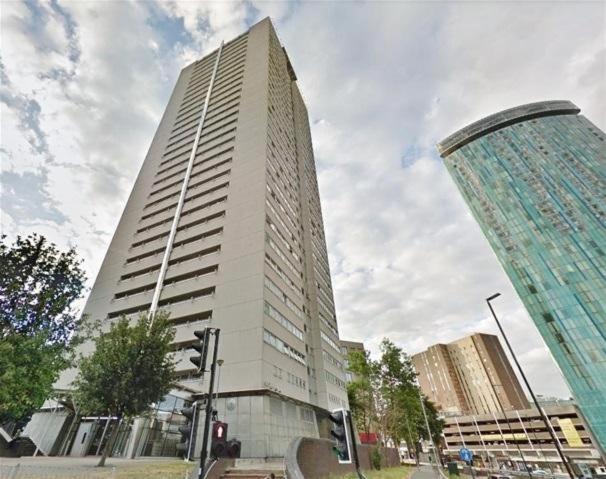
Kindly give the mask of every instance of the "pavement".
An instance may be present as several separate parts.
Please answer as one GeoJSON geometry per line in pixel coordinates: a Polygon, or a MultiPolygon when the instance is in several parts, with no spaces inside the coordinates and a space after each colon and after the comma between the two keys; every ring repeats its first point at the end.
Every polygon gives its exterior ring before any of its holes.
{"type": "Polygon", "coordinates": [[[435,466],[420,465],[412,475],[411,474],[411,479],[443,479],[439,472],[435,466]]]}

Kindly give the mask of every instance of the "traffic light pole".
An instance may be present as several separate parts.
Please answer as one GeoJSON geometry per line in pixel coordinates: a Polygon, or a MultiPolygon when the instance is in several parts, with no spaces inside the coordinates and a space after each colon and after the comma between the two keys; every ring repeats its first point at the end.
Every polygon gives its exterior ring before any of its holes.
{"type": "Polygon", "coordinates": [[[350,432],[351,443],[355,468],[359,479],[367,479],[363,474],[360,469],[360,465],[354,428],[353,423],[353,419],[349,410],[346,410],[346,419],[350,432]]]}
{"type": "Polygon", "coordinates": [[[191,430],[187,453],[185,461],[189,462],[192,457],[192,450],[194,446],[195,440],[195,433],[197,429],[197,422],[199,422],[198,415],[197,404],[198,406],[197,400],[193,405],[193,412],[191,430]],[[198,419],[198,421],[195,420],[198,419]]]}
{"type": "Polygon", "coordinates": [[[205,468],[208,452],[208,442],[213,406],[212,400],[217,361],[219,338],[220,329],[215,328],[211,331],[215,338],[214,343],[213,358],[210,369],[210,381],[206,405],[205,418],[202,447],[200,455],[200,464],[198,472],[198,479],[204,479],[205,468]]]}

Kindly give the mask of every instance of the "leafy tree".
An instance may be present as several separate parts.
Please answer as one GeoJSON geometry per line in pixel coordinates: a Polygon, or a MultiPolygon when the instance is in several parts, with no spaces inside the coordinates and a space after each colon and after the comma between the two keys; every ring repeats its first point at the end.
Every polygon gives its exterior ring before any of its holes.
{"type": "MultiPolygon", "coordinates": [[[[429,439],[421,405],[421,396],[416,381],[416,373],[408,355],[388,339],[384,339],[380,346],[381,357],[377,360],[372,360],[367,353],[352,352],[349,357],[349,370],[358,378],[348,385],[348,396],[353,417],[359,428],[367,432],[372,428],[376,428],[384,442],[390,439],[397,446],[403,440],[416,450],[420,439],[429,439]]],[[[424,397],[423,402],[434,441],[437,445],[444,424],[438,418],[434,405],[424,397]]]]}
{"type": "Polygon", "coordinates": [[[0,244],[0,269],[3,273],[0,277],[0,334],[2,338],[15,334],[33,336],[43,332],[48,343],[68,346],[79,323],[79,313],[72,303],[80,297],[84,288],[85,276],[74,248],[64,252],[59,251],[54,244],[47,241],[44,236],[35,234],[24,238],[19,236],[12,248],[4,243],[5,235],[0,244]]]}
{"type": "Polygon", "coordinates": [[[371,432],[371,426],[376,420],[375,396],[374,392],[377,382],[377,370],[376,365],[370,358],[368,352],[352,351],[348,357],[348,367],[351,372],[355,374],[356,379],[349,383],[347,387],[348,400],[353,417],[356,423],[361,430],[367,433],[371,432]]]}
{"type": "Polygon", "coordinates": [[[53,383],[58,379],[60,372],[72,363],[74,349],[86,335],[87,329],[80,334],[75,333],[82,320],[72,303],[81,297],[84,289],[85,276],[74,248],[62,253],[42,236],[34,234],[24,238],[18,236],[13,245],[6,244],[4,235],[0,239],[0,329],[0,424],[24,421],[51,395],[53,383]]]}
{"type": "Polygon", "coordinates": [[[165,314],[159,313],[153,318],[144,315],[132,326],[127,318],[123,317],[113,324],[108,331],[101,334],[95,339],[95,351],[89,356],[81,359],[79,365],[79,373],[74,383],[77,401],[84,413],[95,414],[105,414],[119,418],[106,444],[99,466],[103,466],[114,445],[118,432],[118,426],[121,420],[138,416],[147,411],[151,403],[160,401],[170,390],[174,383],[175,362],[170,354],[174,331],[165,314]]]}

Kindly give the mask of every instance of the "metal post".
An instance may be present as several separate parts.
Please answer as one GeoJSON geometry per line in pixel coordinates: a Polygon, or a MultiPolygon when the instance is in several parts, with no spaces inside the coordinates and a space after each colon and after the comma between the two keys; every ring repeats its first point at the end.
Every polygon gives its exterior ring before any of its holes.
{"type": "MultiPolygon", "coordinates": [[[[537,453],[533,443],[524,425],[518,410],[516,410],[516,413],[521,426],[523,431],[527,438],[532,451],[537,455],[537,461],[538,459],[538,453],[537,453]]],[[[536,438],[536,433],[535,435],[535,440],[536,438]]]]}
{"type": "Polygon", "coordinates": [[[58,455],[63,456],[67,455],[67,450],[69,446],[68,441],[73,441],[72,433],[75,425],[78,420],[79,411],[79,407],[75,402],[72,395],[71,399],[74,406],[74,415],[67,433],[63,441],[58,455]]]}
{"type": "Polygon", "coordinates": [[[350,411],[345,410],[344,419],[347,423],[347,427],[349,428],[351,441],[351,449],[353,453],[353,459],[357,474],[359,479],[366,479],[360,469],[359,459],[355,434],[355,430],[353,424],[353,420],[350,411]]]}
{"type": "Polygon", "coordinates": [[[487,449],[485,444],[475,416],[473,415],[472,414],[472,418],[479,436],[480,440],[481,443],[487,458],[489,465],[489,471],[491,465],[490,461],[490,457],[487,449]]]}
{"type": "MultiPolygon", "coordinates": [[[[410,459],[411,459],[410,455],[411,449],[411,447],[414,447],[414,444],[412,436],[408,419],[408,414],[405,414],[405,419],[408,432],[409,436],[410,443],[406,445],[408,446],[407,447],[409,458],[410,459]]],[[[419,464],[419,460],[417,452],[415,447],[415,461],[417,465],[419,464]]]]}
{"type": "MultiPolygon", "coordinates": [[[[52,411],[51,416],[49,421],[50,425],[46,427],[45,431],[40,442],[41,444],[45,440],[48,434],[48,432],[52,424],[52,419],[54,418],[58,408],[59,402],[55,399],[56,404],[52,411]]],[[[36,444],[36,448],[33,457],[36,457],[38,452],[40,449],[39,444],[36,444]]],[[[43,453],[43,454],[47,455],[51,452],[52,448],[52,445],[50,449],[49,449],[48,453],[43,453]]]]}
{"type": "MultiPolygon", "coordinates": [[[[165,432],[160,454],[163,456],[165,446],[168,435],[174,414],[176,406],[177,400],[178,399],[175,395],[173,406],[171,413],[169,417],[167,429],[165,432]]],[[[156,411],[156,418],[158,417],[159,405],[156,411]]]]}
{"type": "Polygon", "coordinates": [[[215,337],[214,345],[213,358],[210,371],[211,372],[206,407],[205,421],[203,433],[203,440],[200,458],[200,464],[198,472],[198,479],[203,479],[204,477],[206,460],[208,455],[208,443],[209,445],[208,437],[213,407],[212,402],[213,389],[216,369],[219,340],[220,329],[215,328],[212,331],[215,337]]]}
{"type": "Polygon", "coordinates": [[[454,417],[457,427],[457,428],[459,432],[460,437],[464,448],[466,448],[466,444],[463,436],[462,433],[460,426],[456,417],[456,416],[454,417]]]}
{"type": "Polygon", "coordinates": [[[497,293],[486,299],[487,304],[511,355],[526,386],[540,415],[543,420],[548,431],[555,445],[561,460],[566,468],[571,479],[576,479],[570,465],[566,459],[560,446],[557,438],[551,428],[550,421],[546,418],[530,385],[517,358],[509,341],[493,308],[490,301],[501,295],[497,293]]]}
{"type": "MultiPolygon", "coordinates": [[[[435,445],[429,424],[428,420],[423,401],[423,398],[420,387],[418,389],[420,401],[425,423],[431,444],[432,449],[433,448],[436,461],[436,467],[440,467],[441,463],[441,460],[439,460],[439,454],[436,446],[435,445]]],[[[431,462],[431,454],[430,456],[430,464],[431,462]]]]}
{"type": "Polygon", "coordinates": [[[112,416],[108,415],[106,421],[106,423],[103,430],[102,435],[100,439],[99,444],[96,451],[95,455],[99,455],[100,450],[106,433],[109,425],[111,421],[111,417],[112,416]]]}
{"type": "Polygon", "coordinates": [[[189,441],[187,454],[185,460],[186,462],[190,461],[193,456],[193,450],[195,446],[197,428],[199,421],[198,403],[196,400],[193,404],[193,410],[191,430],[189,441]]]}
{"type": "Polygon", "coordinates": [[[215,398],[215,408],[218,412],[218,398],[220,386],[220,383],[221,367],[225,361],[221,359],[220,358],[217,362],[218,369],[217,374],[217,384],[215,398]]]}

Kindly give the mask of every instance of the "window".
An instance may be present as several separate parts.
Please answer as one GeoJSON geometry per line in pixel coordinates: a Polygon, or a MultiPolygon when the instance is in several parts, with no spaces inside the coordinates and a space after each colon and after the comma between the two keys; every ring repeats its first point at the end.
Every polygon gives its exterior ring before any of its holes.
{"type": "Polygon", "coordinates": [[[306,365],[305,355],[301,353],[297,350],[283,341],[279,338],[267,330],[264,330],[264,342],[270,345],[276,349],[280,352],[288,356],[301,364],[306,365]]]}
{"type": "Polygon", "coordinates": [[[267,302],[265,302],[264,310],[266,314],[279,323],[299,339],[303,341],[303,332],[298,328],[283,315],[277,310],[267,302]]]}

